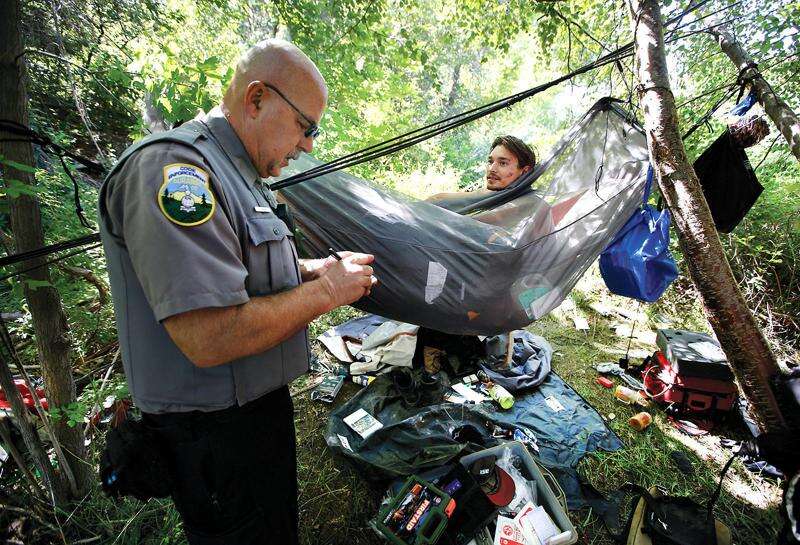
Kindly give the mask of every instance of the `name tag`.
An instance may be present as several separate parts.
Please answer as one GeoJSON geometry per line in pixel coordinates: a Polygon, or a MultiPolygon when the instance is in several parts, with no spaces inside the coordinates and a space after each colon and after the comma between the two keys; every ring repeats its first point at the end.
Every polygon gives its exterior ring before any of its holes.
{"type": "Polygon", "coordinates": [[[272,209],[269,207],[258,206],[254,206],[255,213],[256,212],[263,212],[261,213],[271,212],[272,209]]]}

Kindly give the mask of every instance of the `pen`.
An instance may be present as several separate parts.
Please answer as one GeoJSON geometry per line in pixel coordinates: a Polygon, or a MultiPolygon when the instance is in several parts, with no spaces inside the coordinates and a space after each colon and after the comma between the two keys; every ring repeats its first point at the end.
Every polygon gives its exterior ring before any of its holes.
{"type": "Polygon", "coordinates": [[[328,249],[330,256],[334,257],[336,260],[341,261],[342,261],[342,259],[338,254],[338,253],[331,248],[329,247],[328,249]]]}

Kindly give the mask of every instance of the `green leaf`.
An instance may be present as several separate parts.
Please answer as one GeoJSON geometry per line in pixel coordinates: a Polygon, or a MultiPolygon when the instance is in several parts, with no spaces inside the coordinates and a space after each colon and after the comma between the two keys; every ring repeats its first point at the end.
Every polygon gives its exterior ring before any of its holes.
{"type": "Polygon", "coordinates": [[[47,281],[38,280],[30,279],[26,279],[25,282],[28,288],[34,291],[40,288],[45,287],[52,287],[51,283],[47,281]]]}
{"type": "Polygon", "coordinates": [[[17,198],[21,195],[33,196],[37,195],[37,188],[31,185],[15,179],[5,179],[5,195],[9,198],[17,198]]]}
{"type": "Polygon", "coordinates": [[[27,165],[8,159],[4,158],[0,160],[3,164],[22,172],[35,173],[37,169],[33,166],[27,165]]]}

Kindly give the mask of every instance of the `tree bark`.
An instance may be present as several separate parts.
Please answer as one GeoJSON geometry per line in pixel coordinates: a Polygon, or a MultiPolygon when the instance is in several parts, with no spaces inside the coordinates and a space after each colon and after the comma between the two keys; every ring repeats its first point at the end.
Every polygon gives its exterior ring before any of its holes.
{"type": "MultiPolygon", "coordinates": [[[[51,407],[63,407],[76,401],[75,387],[70,364],[70,346],[67,323],[59,293],[50,283],[50,273],[43,257],[20,264],[22,268],[38,267],[20,276],[24,292],[32,318],[39,356],[41,361],[47,397],[51,407]]],[[[0,118],[29,127],[27,100],[25,59],[20,28],[20,9],[19,0],[0,1],[0,118]]],[[[17,252],[36,249],[44,245],[39,202],[35,196],[23,194],[16,198],[8,198],[11,211],[11,224],[17,252]]],[[[69,427],[63,418],[54,425],[56,437],[67,452],[67,462],[79,486],[72,492],[80,493],[89,483],[90,474],[85,461],[84,433],[81,426],[69,427]]],[[[0,153],[7,159],[23,165],[34,166],[34,155],[31,143],[0,141],[0,153]]],[[[3,164],[3,175],[6,181],[15,179],[31,187],[36,184],[32,173],[3,164]]],[[[0,130],[0,140],[14,137],[0,130]]]]}
{"type": "Polygon", "coordinates": [[[658,0],[627,0],[634,32],[635,52],[647,138],[651,161],[655,168],[660,189],[674,219],[691,277],[701,296],[706,315],[727,357],[732,369],[762,431],[782,431],[788,427],[771,386],[780,373],[775,357],[747,305],[732,274],[697,177],[687,158],[679,130],[677,112],[670,86],[665,52],[661,17],[658,0]]]}
{"type": "Polygon", "coordinates": [[[709,33],[715,38],[722,50],[736,67],[744,81],[749,81],[756,98],[762,105],[766,113],[777,127],[788,143],[791,151],[800,162],[800,120],[797,115],[775,92],[759,71],[757,65],[736,40],[722,25],[710,29],[709,33]]]}

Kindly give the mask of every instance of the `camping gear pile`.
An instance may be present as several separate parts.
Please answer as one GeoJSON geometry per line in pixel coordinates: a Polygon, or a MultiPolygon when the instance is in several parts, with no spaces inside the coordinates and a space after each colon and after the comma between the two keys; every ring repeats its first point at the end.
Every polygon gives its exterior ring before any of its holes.
{"type": "Polygon", "coordinates": [[[518,532],[518,544],[573,543],[578,539],[566,513],[567,506],[574,509],[589,505],[602,512],[610,505],[577,477],[576,466],[585,453],[600,449],[612,451],[622,447],[618,437],[607,427],[601,416],[551,369],[553,349],[544,338],[522,331],[480,339],[447,335],[419,327],[413,335],[408,325],[368,315],[333,328],[318,338],[337,362],[326,364],[328,371],[346,374],[353,370],[366,386],[350,400],[332,411],[324,434],[329,448],[355,466],[363,477],[374,482],[397,479],[372,526],[392,543],[405,544],[442,543],[464,545],[487,536],[510,538],[503,531],[518,532]],[[398,336],[413,339],[416,349],[402,357],[383,359],[374,367],[364,353],[376,354],[367,339],[383,337],[383,348],[396,344],[398,336]]]}

